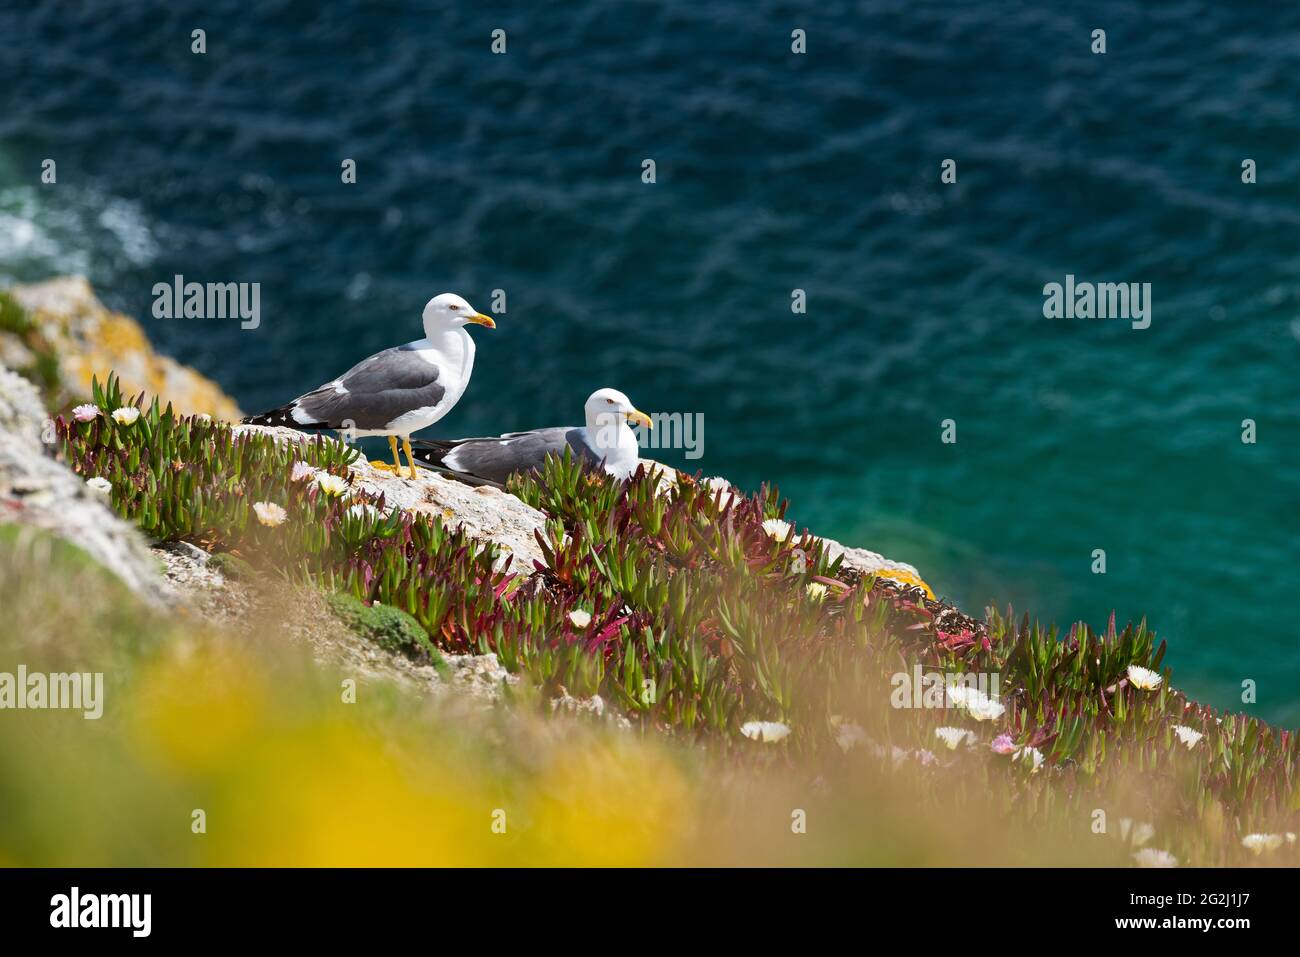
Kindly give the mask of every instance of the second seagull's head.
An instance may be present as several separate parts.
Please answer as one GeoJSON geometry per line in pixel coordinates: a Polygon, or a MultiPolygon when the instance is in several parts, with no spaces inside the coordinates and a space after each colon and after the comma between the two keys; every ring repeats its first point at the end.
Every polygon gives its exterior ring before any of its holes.
{"type": "Polygon", "coordinates": [[[495,329],[495,321],[490,317],[478,312],[461,296],[451,293],[443,293],[428,301],[423,312],[423,322],[426,336],[431,336],[436,332],[454,328],[459,328],[472,323],[495,329]]]}

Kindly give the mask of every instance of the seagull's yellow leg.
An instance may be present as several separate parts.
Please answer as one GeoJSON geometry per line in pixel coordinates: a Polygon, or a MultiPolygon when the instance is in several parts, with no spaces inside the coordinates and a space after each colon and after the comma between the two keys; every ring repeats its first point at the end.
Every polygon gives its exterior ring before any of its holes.
{"type": "Polygon", "coordinates": [[[403,437],[402,446],[406,454],[408,463],[410,468],[410,478],[414,480],[417,479],[418,475],[414,461],[412,448],[409,440],[409,436],[403,437]]]}
{"type": "Polygon", "coordinates": [[[401,466],[396,437],[389,435],[388,439],[394,460],[394,464],[391,466],[384,462],[376,461],[370,463],[372,467],[386,472],[391,471],[395,474],[400,474],[401,466]]]}

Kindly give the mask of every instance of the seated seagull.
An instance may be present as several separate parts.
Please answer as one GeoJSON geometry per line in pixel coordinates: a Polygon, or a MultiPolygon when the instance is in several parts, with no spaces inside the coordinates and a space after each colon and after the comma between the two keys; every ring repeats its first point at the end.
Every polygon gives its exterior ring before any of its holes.
{"type": "MultiPolygon", "coordinates": [[[[474,310],[463,297],[445,292],[428,301],[423,312],[424,338],[385,350],[363,360],[341,376],[277,408],[242,420],[246,425],[285,426],[304,431],[337,430],[352,436],[387,436],[394,459],[393,472],[402,472],[397,440],[401,436],[413,480],[417,475],[409,435],[442,419],[465,392],[473,367],[476,346],[464,327],[470,323],[496,328],[493,319],[474,310]]],[[[385,463],[371,463],[387,470],[385,463]]]]}
{"type": "Polygon", "coordinates": [[[616,389],[604,388],[593,393],[585,403],[585,427],[556,427],[504,434],[500,436],[444,441],[419,441],[415,442],[417,462],[447,471],[472,482],[503,484],[511,474],[541,468],[548,454],[562,456],[566,447],[575,458],[603,468],[605,472],[619,479],[626,479],[637,469],[640,460],[638,439],[628,422],[634,422],[652,428],[651,418],[634,407],[626,395],[616,389]]]}

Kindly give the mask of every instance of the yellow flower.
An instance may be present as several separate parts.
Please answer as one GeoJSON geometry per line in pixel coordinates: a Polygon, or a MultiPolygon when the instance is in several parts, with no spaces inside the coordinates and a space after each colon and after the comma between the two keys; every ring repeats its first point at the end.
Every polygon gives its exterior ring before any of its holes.
{"type": "Polygon", "coordinates": [[[274,527],[278,526],[285,522],[288,516],[286,510],[279,505],[271,502],[255,502],[252,507],[259,521],[263,526],[274,527]]]}
{"type": "Polygon", "coordinates": [[[537,782],[532,829],[546,857],[563,866],[644,866],[665,863],[679,847],[691,846],[690,793],[682,774],[655,746],[639,740],[595,740],[558,751],[537,782]]]}
{"type": "Polygon", "coordinates": [[[823,600],[826,596],[828,592],[828,588],[825,584],[818,582],[812,582],[807,584],[806,591],[809,597],[814,600],[819,601],[823,600]]]}
{"type": "Polygon", "coordinates": [[[112,413],[112,418],[119,424],[126,426],[132,425],[138,420],[140,413],[138,409],[134,407],[129,406],[116,409],[112,413]]]}

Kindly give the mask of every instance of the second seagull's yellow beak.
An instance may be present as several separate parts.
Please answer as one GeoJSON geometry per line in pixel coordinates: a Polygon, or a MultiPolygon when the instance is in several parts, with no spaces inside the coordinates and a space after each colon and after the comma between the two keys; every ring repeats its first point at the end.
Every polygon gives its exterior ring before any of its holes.
{"type": "Polygon", "coordinates": [[[476,313],[468,319],[468,323],[481,325],[491,329],[495,329],[496,325],[494,320],[488,316],[480,313],[476,313]]]}
{"type": "Polygon", "coordinates": [[[653,429],[653,422],[648,414],[634,409],[627,414],[628,421],[633,424],[643,425],[649,429],[653,429]]]}

